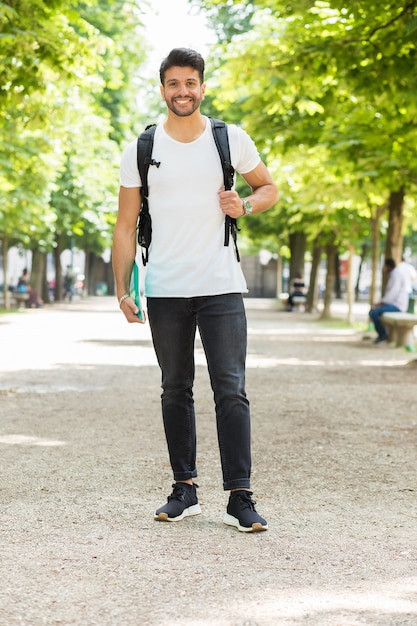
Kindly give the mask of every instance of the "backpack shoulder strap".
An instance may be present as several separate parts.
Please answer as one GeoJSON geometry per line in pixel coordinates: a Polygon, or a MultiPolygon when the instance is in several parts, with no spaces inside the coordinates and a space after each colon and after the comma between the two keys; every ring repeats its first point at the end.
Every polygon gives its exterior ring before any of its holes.
{"type": "Polygon", "coordinates": [[[149,257],[149,249],[152,237],[152,232],[151,217],[149,211],[148,194],[149,196],[148,181],[148,172],[150,164],[159,167],[160,163],[152,159],[152,155],[155,131],[157,126],[154,124],[146,127],[144,131],[139,136],[137,142],[137,165],[142,184],[141,193],[141,202],[138,225],[137,227],[138,233],[138,243],[142,248],[142,256],[143,264],[146,265],[149,257]]]}
{"type": "MultiPolygon", "coordinates": [[[[213,136],[221,161],[223,172],[225,190],[229,190],[233,188],[235,171],[231,163],[230,149],[227,125],[225,122],[210,117],[213,136]]],[[[224,245],[228,247],[231,234],[234,242],[237,261],[240,262],[240,257],[237,245],[237,233],[239,230],[236,218],[232,218],[226,215],[225,222],[225,232],[224,245]]]]}
{"type": "Polygon", "coordinates": [[[152,164],[152,154],[156,125],[154,124],[146,127],[144,131],[139,136],[137,142],[137,163],[142,185],[142,198],[148,198],[148,172],[150,164],[152,164]]]}
{"type": "Polygon", "coordinates": [[[233,187],[234,181],[234,175],[235,171],[231,163],[230,149],[227,126],[225,122],[210,117],[210,119],[214,139],[221,161],[223,170],[225,190],[229,190],[233,187]]]}

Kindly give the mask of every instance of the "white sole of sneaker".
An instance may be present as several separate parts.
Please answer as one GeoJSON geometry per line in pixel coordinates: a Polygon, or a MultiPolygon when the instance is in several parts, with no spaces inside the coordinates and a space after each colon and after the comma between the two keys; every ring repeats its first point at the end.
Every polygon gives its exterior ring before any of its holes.
{"type": "Polygon", "coordinates": [[[238,519],[234,517],[227,513],[224,516],[223,520],[225,524],[235,527],[240,531],[249,533],[250,532],[255,532],[264,531],[268,530],[268,525],[263,525],[260,523],[255,523],[250,527],[245,527],[241,526],[238,519]]]}
{"type": "Polygon", "coordinates": [[[159,513],[158,515],[154,514],[154,519],[159,521],[163,521],[174,522],[180,521],[186,517],[191,516],[197,515],[201,513],[201,509],[198,503],[187,508],[178,516],[174,518],[170,518],[167,513],[159,513]]]}

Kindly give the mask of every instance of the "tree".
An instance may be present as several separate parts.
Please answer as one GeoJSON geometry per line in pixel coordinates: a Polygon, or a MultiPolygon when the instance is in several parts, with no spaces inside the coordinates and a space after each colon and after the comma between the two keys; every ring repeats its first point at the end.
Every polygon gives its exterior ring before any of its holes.
{"type": "MultiPolygon", "coordinates": [[[[141,26],[140,13],[133,3],[117,0],[74,2],[67,0],[38,1],[34,4],[29,0],[8,0],[0,3],[0,55],[5,62],[1,65],[0,114],[0,236],[3,241],[3,252],[17,241],[44,254],[66,238],[77,236],[81,245],[88,229],[89,244],[101,252],[109,243],[109,226],[114,219],[115,189],[117,179],[118,143],[125,140],[133,121],[135,79],[140,63],[144,60],[143,43],[136,30],[141,26]]],[[[37,280],[36,271],[31,275],[37,280]]]]}
{"type": "MultiPolygon", "coordinates": [[[[403,228],[403,204],[392,202],[411,193],[417,183],[417,155],[412,148],[417,122],[417,105],[413,96],[417,79],[415,68],[417,21],[415,17],[416,0],[399,2],[387,1],[383,7],[375,1],[361,0],[348,4],[339,0],[317,1],[301,0],[295,4],[276,0],[258,0],[244,5],[252,7],[250,27],[247,33],[232,36],[219,55],[217,107],[241,116],[242,123],[262,148],[270,163],[286,163],[297,152],[302,154],[321,147],[327,151],[326,167],[332,167],[330,177],[325,171],[323,181],[326,188],[332,177],[336,193],[348,170],[353,197],[359,192],[366,198],[373,196],[384,197],[389,208],[387,250],[399,252],[403,228]]],[[[202,3],[216,8],[237,7],[239,2],[206,1],[202,3]]],[[[301,210],[303,224],[309,210],[303,206],[301,210]]],[[[322,204],[321,194],[317,198],[316,209],[322,204]]],[[[349,201],[349,197],[343,196],[342,205],[349,201]]]]}

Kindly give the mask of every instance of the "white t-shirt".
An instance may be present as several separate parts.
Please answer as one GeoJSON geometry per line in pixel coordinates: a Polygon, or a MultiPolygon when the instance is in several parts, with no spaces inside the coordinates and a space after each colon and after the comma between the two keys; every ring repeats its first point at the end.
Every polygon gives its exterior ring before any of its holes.
{"type": "Polygon", "coordinates": [[[408,306],[409,296],[407,289],[406,282],[403,275],[399,269],[396,267],[390,271],[385,291],[381,300],[382,303],[391,304],[397,307],[401,312],[405,312],[408,306]]]}
{"type": "Polygon", "coordinates": [[[413,286],[417,281],[417,273],[415,268],[409,263],[405,261],[401,261],[396,267],[403,277],[405,282],[407,293],[411,294],[413,290],[413,286]]]}
{"type": "MultiPolygon", "coordinates": [[[[178,142],[170,137],[161,124],[156,129],[152,158],[160,163],[160,167],[150,166],[148,176],[149,198],[149,208],[152,219],[152,238],[145,280],[145,295],[149,297],[191,297],[243,292],[247,292],[246,282],[240,265],[237,261],[232,237],[228,246],[224,246],[225,218],[219,206],[218,192],[224,187],[222,166],[213,136],[210,121],[206,117],[206,129],[199,138],[189,143],[178,142]]],[[[259,164],[260,158],[254,143],[247,133],[235,125],[228,125],[228,132],[232,165],[241,175],[250,172],[259,164]]],[[[122,154],[120,177],[121,186],[129,188],[142,187],[137,166],[137,140],[133,140],[122,154]]]]}

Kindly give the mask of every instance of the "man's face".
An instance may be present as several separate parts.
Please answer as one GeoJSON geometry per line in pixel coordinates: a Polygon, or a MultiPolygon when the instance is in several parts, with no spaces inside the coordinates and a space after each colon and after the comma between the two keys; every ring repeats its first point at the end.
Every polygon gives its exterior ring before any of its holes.
{"type": "Polygon", "coordinates": [[[190,67],[179,67],[175,66],[168,69],[165,74],[164,83],[161,87],[161,95],[167,106],[175,115],[182,117],[191,116],[199,107],[204,97],[205,89],[205,84],[201,83],[198,71],[190,67]]]}

